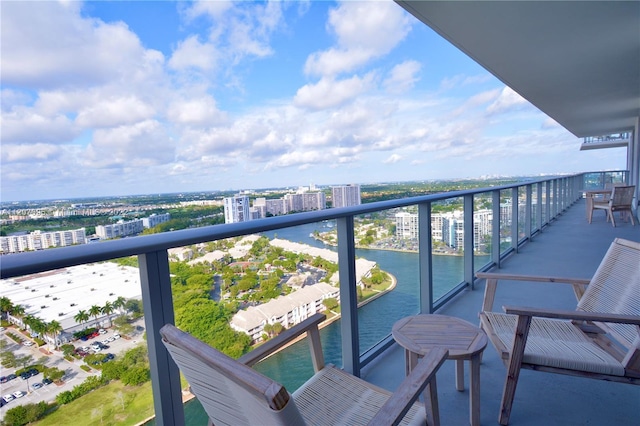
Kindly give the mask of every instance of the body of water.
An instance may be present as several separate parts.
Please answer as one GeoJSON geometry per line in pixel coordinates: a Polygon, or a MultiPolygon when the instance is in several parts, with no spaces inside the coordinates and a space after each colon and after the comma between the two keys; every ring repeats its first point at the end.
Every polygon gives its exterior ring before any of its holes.
{"type": "MultiPolygon", "coordinates": [[[[355,255],[377,262],[381,269],[395,275],[398,284],[394,290],[363,306],[358,311],[361,354],[391,333],[392,325],[401,318],[418,312],[419,285],[419,272],[418,255],[414,253],[378,250],[364,250],[358,249],[355,255]]],[[[257,370],[281,383],[291,392],[295,390],[313,374],[313,370],[307,341],[303,340],[279,352],[255,366],[257,370]]],[[[433,256],[434,293],[436,298],[444,294],[463,280],[463,258],[459,256],[433,256]]],[[[332,227],[333,222],[304,225],[264,234],[270,238],[275,237],[323,248],[335,249],[309,236],[316,230],[323,232],[332,227]]],[[[341,321],[337,320],[320,331],[325,362],[341,366],[341,321]]],[[[185,405],[185,414],[188,425],[205,424],[207,419],[206,414],[197,400],[193,400],[185,405]]],[[[476,262],[485,262],[489,257],[476,257],[476,262]]]]}

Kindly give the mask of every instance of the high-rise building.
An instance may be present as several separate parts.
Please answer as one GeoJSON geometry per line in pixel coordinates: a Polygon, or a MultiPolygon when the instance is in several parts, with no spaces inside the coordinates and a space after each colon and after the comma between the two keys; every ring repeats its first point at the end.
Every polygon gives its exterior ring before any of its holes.
{"type": "Polygon", "coordinates": [[[333,207],[343,207],[359,205],[361,204],[361,192],[360,185],[356,184],[351,184],[347,185],[341,186],[336,186],[332,187],[332,199],[333,207]]]}
{"type": "Polygon", "coordinates": [[[251,220],[249,197],[245,195],[236,195],[236,196],[224,198],[224,207],[225,223],[237,223],[251,220]]]}

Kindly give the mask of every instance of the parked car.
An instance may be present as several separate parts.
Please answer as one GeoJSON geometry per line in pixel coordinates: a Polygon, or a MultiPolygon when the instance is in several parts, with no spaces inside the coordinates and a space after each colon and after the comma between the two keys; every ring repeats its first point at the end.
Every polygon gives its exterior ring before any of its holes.
{"type": "Polygon", "coordinates": [[[101,342],[102,345],[107,345],[109,342],[109,340],[107,339],[103,340],[101,342]]]}
{"type": "Polygon", "coordinates": [[[24,396],[25,394],[25,392],[21,391],[16,391],[12,393],[15,398],[20,398],[24,396]]]}
{"type": "Polygon", "coordinates": [[[31,369],[27,371],[29,372],[31,376],[35,376],[39,374],[40,374],[40,372],[39,370],[35,368],[31,368],[31,369]]]}
{"type": "Polygon", "coordinates": [[[5,376],[1,376],[0,379],[0,383],[6,383],[8,380],[9,379],[5,376]]]}
{"type": "Polygon", "coordinates": [[[99,332],[99,334],[105,334],[108,332],[104,329],[100,329],[99,332]]]}
{"type": "Polygon", "coordinates": [[[6,402],[9,402],[13,400],[14,398],[14,396],[10,394],[8,394],[3,396],[3,400],[6,402]]]}
{"type": "Polygon", "coordinates": [[[44,385],[48,385],[54,382],[52,380],[48,378],[44,378],[43,380],[42,378],[42,382],[44,385]]]}
{"type": "Polygon", "coordinates": [[[23,342],[23,345],[26,346],[31,346],[35,343],[34,342],[27,340],[23,342]]]}
{"type": "Polygon", "coordinates": [[[121,335],[117,333],[113,335],[114,339],[118,339],[121,338],[121,335]]]}
{"type": "Polygon", "coordinates": [[[115,355],[111,353],[108,353],[106,356],[107,359],[110,360],[114,359],[115,357],[115,355]]]}
{"type": "Polygon", "coordinates": [[[34,390],[35,390],[39,389],[43,387],[43,384],[39,382],[36,382],[31,385],[34,390]]]}
{"type": "Polygon", "coordinates": [[[114,336],[111,336],[106,339],[108,342],[112,342],[116,340],[114,336]]]}
{"type": "Polygon", "coordinates": [[[10,381],[17,378],[16,374],[9,374],[7,377],[8,381],[10,381]]]}

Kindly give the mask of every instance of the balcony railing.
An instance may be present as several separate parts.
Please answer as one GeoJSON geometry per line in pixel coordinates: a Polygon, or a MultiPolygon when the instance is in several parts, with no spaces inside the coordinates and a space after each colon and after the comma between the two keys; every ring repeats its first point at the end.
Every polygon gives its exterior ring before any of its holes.
{"type": "Polygon", "coordinates": [[[393,342],[389,336],[361,354],[358,329],[354,229],[354,219],[358,216],[386,210],[417,206],[419,233],[418,241],[419,279],[419,311],[425,313],[433,312],[465,288],[473,289],[475,272],[499,265],[504,257],[517,251],[521,244],[531,239],[582,196],[582,190],[612,177],[626,179],[627,172],[605,172],[556,177],[488,188],[456,191],[396,200],[383,201],[351,207],[331,209],[274,217],[242,223],[219,225],[72,247],[2,256],[1,278],[9,278],[134,255],[138,256],[143,304],[155,410],[157,424],[184,425],[184,419],[179,372],[161,343],[158,331],[165,323],[174,323],[168,249],[206,242],[270,231],[328,220],[336,220],[337,228],[341,314],[341,335],[343,368],[359,376],[361,369],[393,342]],[[463,235],[474,236],[474,202],[482,200],[490,204],[492,219],[491,225],[489,262],[475,266],[474,248],[478,242],[473,238],[463,238],[463,280],[440,297],[434,298],[432,240],[432,206],[455,199],[463,200],[463,235]],[[509,205],[518,207],[505,209],[509,205]]]}
{"type": "Polygon", "coordinates": [[[617,133],[608,135],[598,136],[585,137],[581,146],[580,150],[585,150],[609,148],[622,147],[628,146],[631,140],[631,133],[617,133]]]}

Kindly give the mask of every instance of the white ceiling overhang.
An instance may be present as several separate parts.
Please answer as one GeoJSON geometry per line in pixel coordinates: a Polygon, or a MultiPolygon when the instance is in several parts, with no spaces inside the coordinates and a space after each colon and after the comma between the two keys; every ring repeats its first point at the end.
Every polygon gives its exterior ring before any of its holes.
{"type": "Polygon", "coordinates": [[[633,130],[640,113],[640,2],[636,1],[410,1],[396,0],[398,4],[464,52],[511,88],[576,136],[585,137],[633,130]]]}

